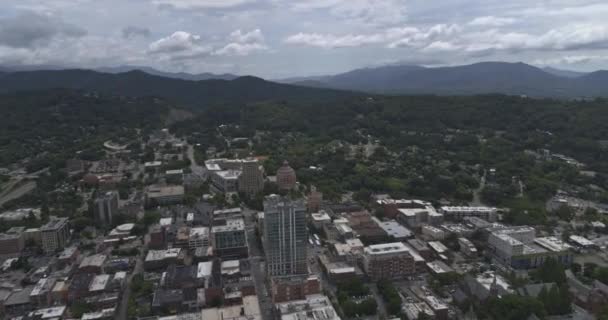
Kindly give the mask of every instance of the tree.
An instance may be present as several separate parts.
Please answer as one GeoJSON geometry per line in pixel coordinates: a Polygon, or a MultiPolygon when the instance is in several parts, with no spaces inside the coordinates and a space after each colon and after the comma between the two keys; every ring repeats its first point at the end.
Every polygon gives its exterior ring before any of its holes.
{"type": "Polygon", "coordinates": [[[497,320],[515,320],[526,319],[533,314],[535,314],[542,318],[546,313],[544,306],[539,300],[532,298],[512,294],[510,295],[506,295],[500,298],[491,298],[482,305],[481,306],[481,313],[488,315],[481,318],[489,318],[497,320]]]}
{"type": "Polygon", "coordinates": [[[565,221],[570,221],[572,218],[574,214],[572,210],[569,206],[565,205],[563,205],[559,207],[555,213],[558,218],[565,221]]]}
{"type": "Polygon", "coordinates": [[[70,312],[73,318],[81,318],[84,313],[87,313],[92,311],[92,306],[87,303],[83,301],[77,301],[72,304],[72,305],[70,309],[70,312]]]}

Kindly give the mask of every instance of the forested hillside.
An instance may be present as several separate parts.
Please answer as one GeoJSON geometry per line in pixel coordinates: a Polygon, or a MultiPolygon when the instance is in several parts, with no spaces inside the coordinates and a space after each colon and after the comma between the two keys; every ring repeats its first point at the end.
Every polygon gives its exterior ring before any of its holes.
{"type": "Polygon", "coordinates": [[[51,91],[28,92],[0,95],[0,166],[5,166],[25,158],[30,158],[29,165],[30,171],[52,165],[63,166],[66,159],[74,157],[78,151],[83,159],[94,158],[101,151],[104,141],[111,139],[126,140],[135,135],[138,128],[145,132],[150,129],[162,127],[169,110],[168,103],[152,98],[121,98],[67,90],[49,90],[51,91]]]}

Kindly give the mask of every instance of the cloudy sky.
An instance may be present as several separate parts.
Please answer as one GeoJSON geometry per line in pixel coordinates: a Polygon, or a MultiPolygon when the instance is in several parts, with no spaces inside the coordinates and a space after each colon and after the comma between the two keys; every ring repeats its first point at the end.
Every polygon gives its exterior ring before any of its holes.
{"type": "Polygon", "coordinates": [[[608,2],[587,0],[266,0],[1,0],[0,5],[0,65],[55,65],[93,68],[106,66],[143,65],[166,71],[203,72],[250,74],[271,78],[338,73],[356,68],[396,63],[434,66],[464,64],[482,61],[522,61],[541,66],[546,65],[576,70],[608,69],[608,2]]]}

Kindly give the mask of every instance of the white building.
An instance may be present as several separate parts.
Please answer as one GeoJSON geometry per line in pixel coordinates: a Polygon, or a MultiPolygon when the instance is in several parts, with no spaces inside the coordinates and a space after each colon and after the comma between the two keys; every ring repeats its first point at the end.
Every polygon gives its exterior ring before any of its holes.
{"type": "Polygon", "coordinates": [[[190,229],[188,241],[188,246],[190,250],[194,250],[197,248],[208,247],[210,243],[210,229],[207,227],[195,227],[190,229]]]}
{"type": "Polygon", "coordinates": [[[428,240],[444,240],[446,237],[446,232],[443,230],[436,227],[427,225],[428,226],[423,226],[421,230],[423,237],[427,239],[428,240]]]}
{"type": "Polygon", "coordinates": [[[403,226],[394,220],[385,221],[381,221],[374,217],[373,219],[379,227],[383,229],[386,234],[390,237],[396,240],[404,240],[413,236],[413,233],[408,229],[403,226]]]}
{"type": "Polygon", "coordinates": [[[327,212],[323,210],[319,210],[321,211],[315,213],[311,213],[311,217],[313,225],[318,229],[322,229],[323,225],[326,224],[331,223],[331,218],[327,212]]]}
{"type": "Polygon", "coordinates": [[[448,219],[460,221],[465,217],[469,217],[474,216],[492,222],[496,221],[498,212],[497,208],[489,207],[479,207],[457,206],[441,206],[441,211],[445,216],[448,219]]]}
{"type": "Polygon", "coordinates": [[[300,300],[277,304],[276,307],[280,314],[281,320],[341,320],[328,297],[320,294],[308,295],[305,300],[300,300]]]}
{"type": "Polygon", "coordinates": [[[225,170],[221,171],[213,171],[211,175],[211,186],[213,191],[224,194],[229,193],[238,193],[238,185],[239,177],[241,174],[241,170],[225,170]]]}

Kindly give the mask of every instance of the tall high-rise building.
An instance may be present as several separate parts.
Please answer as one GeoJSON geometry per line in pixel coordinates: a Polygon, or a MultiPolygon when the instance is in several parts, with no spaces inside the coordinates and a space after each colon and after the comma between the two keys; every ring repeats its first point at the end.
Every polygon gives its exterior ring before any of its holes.
{"type": "Polygon", "coordinates": [[[251,198],[264,189],[264,179],[263,175],[262,170],[260,170],[259,162],[255,159],[247,159],[242,161],[242,172],[238,179],[238,185],[239,191],[244,193],[251,198]]]}
{"type": "Polygon", "coordinates": [[[267,272],[271,276],[285,276],[303,274],[307,274],[307,238],[306,205],[304,201],[300,200],[295,201],[287,198],[276,195],[270,195],[265,198],[264,205],[264,248],[266,255],[267,272]]]}
{"type": "Polygon", "coordinates": [[[296,185],[296,174],[293,168],[290,167],[288,161],[284,161],[283,165],[277,170],[276,177],[277,185],[280,190],[293,190],[296,185]]]}
{"type": "Polygon", "coordinates": [[[114,191],[109,191],[97,197],[94,202],[94,214],[95,222],[100,225],[105,226],[111,225],[114,217],[118,214],[118,193],[114,191]]]}

